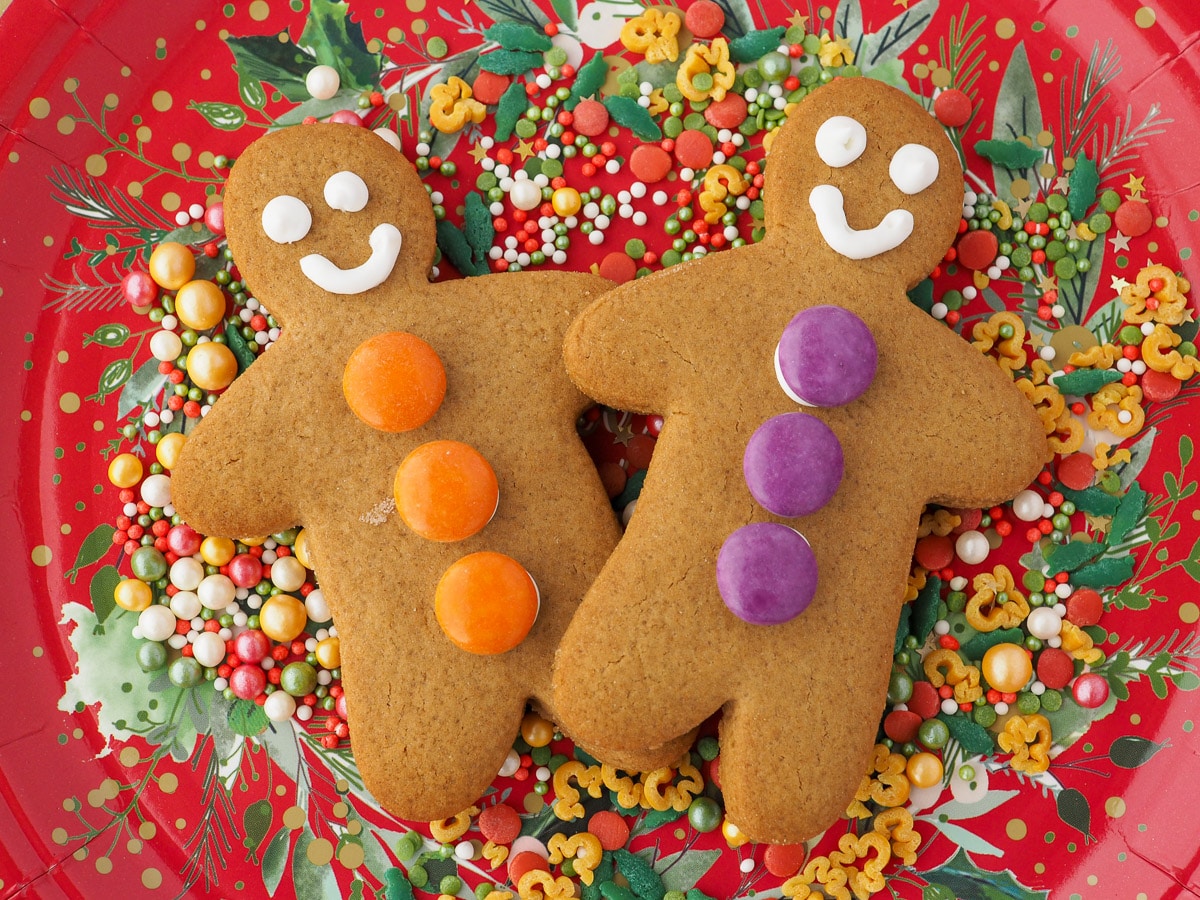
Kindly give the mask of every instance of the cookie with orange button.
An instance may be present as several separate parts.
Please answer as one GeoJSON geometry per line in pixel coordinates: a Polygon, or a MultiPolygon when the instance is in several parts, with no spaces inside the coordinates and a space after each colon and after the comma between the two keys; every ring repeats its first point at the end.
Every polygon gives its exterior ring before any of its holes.
{"type": "Polygon", "coordinates": [[[722,710],[720,779],[729,821],[755,840],[796,844],[822,831],[846,810],[867,767],[885,700],[897,625],[921,512],[926,503],[983,507],[1013,496],[1035,476],[1047,454],[1040,420],[1006,375],[962,338],[910,302],[905,293],[937,265],[954,238],[961,211],[963,176],[955,151],[933,117],[901,93],[872,79],[843,78],[821,87],[800,103],[775,138],[766,167],[766,238],[757,244],[681,264],[615,288],[582,313],[566,337],[568,372],[588,395],[617,408],[664,415],[664,423],[635,512],[617,549],[578,609],[559,650],[554,696],[561,722],[577,739],[619,749],[653,746],[722,710]]]}
{"type": "MultiPolygon", "coordinates": [[[[250,146],[231,172],[225,199],[227,234],[242,276],[257,298],[283,325],[281,339],[236,380],[191,436],[173,471],[174,504],[184,519],[205,534],[239,537],[305,526],[306,547],[337,627],[338,644],[323,651],[342,665],[356,759],[370,790],[390,811],[407,818],[431,820],[455,814],[480,797],[505,760],[530,699],[551,718],[549,675],[554,650],[571,614],[617,540],[618,528],[601,483],[573,427],[588,402],[568,379],[561,363],[561,340],[574,316],[610,284],[593,276],[544,272],[429,283],[436,238],[430,198],[412,167],[389,144],[367,130],[341,125],[310,125],[274,132],[250,146]]],[[[261,616],[284,634],[303,627],[303,604],[289,594],[266,601],[261,616]]],[[[206,315],[205,297],[189,298],[191,314],[206,315]]]]}

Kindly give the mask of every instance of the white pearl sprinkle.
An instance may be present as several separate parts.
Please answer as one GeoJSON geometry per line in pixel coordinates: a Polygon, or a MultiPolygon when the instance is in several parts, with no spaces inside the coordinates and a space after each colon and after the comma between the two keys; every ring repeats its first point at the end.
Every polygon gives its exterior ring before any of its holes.
{"type": "Polygon", "coordinates": [[[1001,701],[994,705],[995,712],[999,715],[1004,715],[1008,713],[1009,709],[1009,704],[1005,702],[1001,701]]]}

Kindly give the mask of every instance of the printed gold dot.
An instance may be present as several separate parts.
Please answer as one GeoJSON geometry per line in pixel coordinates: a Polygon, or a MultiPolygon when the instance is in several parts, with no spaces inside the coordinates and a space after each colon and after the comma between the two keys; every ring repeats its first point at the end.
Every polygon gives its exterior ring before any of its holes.
{"type": "Polygon", "coordinates": [[[294,830],[302,827],[306,820],[306,815],[303,809],[297,806],[293,806],[285,810],[282,819],[284,825],[288,828],[294,830]]]}
{"type": "Polygon", "coordinates": [[[101,154],[91,154],[85,162],[85,168],[88,173],[95,177],[99,177],[105,174],[108,167],[106,159],[101,154]]]}
{"type": "Polygon", "coordinates": [[[161,775],[158,781],[159,789],[166,794],[172,794],[178,789],[178,778],[174,773],[168,772],[161,775]]]}
{"type": "Polygon", "coordinates": [[[306,853],[308,859],[314,866],[324,866],[329,864],[333,857],[333,846],[331,842],[324,838],[316,838],[308,845],[306,853]]]}
{"type": "Polygon", "coordinates": [[[151,890],[157,889],[162,883],[162,874],[157,868],[149,867],[142,872],[141,880],[144,887],[151,890]]]}
{"type": "Polygon", "coordinates": [[[1156,15],[1155,10],[1148,6],[1144,6],[1135,11],[1134,20],[1138,27],[1145,29],[1152,27],[1156,21],[1156,15]]]}
{"type": "Polygon", "coordinates": [[[34,118],[41,119],[45,119],[50,113],[50,102],[44,98],[36,97],[29,102],[28,108],[30,113],[34,118]]]}
{"type": "Polygon", "coordinates": [[[97,872],[102,875],[107,875],[112,871],[113,865],[111,859],[108,857],[100,857],[95,860],[94,866],[97,872]]]}

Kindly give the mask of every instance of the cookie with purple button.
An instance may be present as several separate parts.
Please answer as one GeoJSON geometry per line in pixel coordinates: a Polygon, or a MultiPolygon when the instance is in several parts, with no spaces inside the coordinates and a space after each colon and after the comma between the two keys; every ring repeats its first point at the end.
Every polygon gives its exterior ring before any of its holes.
{"type": "Polygon", "coordinates": [[[987,507],[1025,488],[1047,457],[1039,418],[1002,372],[962,338],[910,302],[905,293],[939,263],[956,234],[963,194],[962,171],[954,149],[932,116],[900,92],[870,79],[846,78],[821,87],[801,103],[779,133],[766,163],[766,238],[757,244],[691,261],[620,286],[585,309],[566,337],[567,370],[586,394],[615,407],[665,416],[662,432],[628,531],[578,609],[560,645],[553,686],[560,722],[580,740],[618,749],[654,748],[722,711],[720,776],[728,818],[752,839],[793,844],[819,833],[845,811],[866,769],[885,700],[894,640],[920,514],[926,503],[987,507]]]}

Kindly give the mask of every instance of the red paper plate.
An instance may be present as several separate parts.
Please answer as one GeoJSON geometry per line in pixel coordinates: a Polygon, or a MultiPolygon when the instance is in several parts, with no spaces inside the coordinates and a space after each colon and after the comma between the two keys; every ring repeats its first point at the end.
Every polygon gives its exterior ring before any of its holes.
{"type": "MultiPolygon", "coordinates": [[[[271,726],[252,703],[227,701],[207,683],[184,689],[136,664],[135,616],[112,603],[114,582],[132,574],[124,540],[135,540],[107,466],[119,453],[154,454],[147,432],[177,430],[190,415],[146,423],[171,390],[149,348],[161,326],[124,300],[120,281],[163,239],[189,243],[206,279],[224,265],[222,236],[202,223],[225,183],[222,164],[264,131],[349,109],[399,134],[407,156],[442,156],[458,168],[426,175],[453,224],[462,225],[464,195],[491,187],[478,161],[504,151],[535,160],[548,123],[476,150],[497,127],[496,105],[478,128],[419,147],[421,98],[449,74],[474,82],[492,22],[509,22],[506,53],[548,24],[575,67],[600,50],[609,57],[602,97],[620,92],[641,55],[620,46],[620,27],[643,10],[634,0],[476,0],[464,4],[291,2],[145,4],[16,0],[0,20],[0,195],[0,296],[7,319],[0,333],[0,484],[8,590],[4,664],[14,701],[0,728],[0,889],[4,896],[411,896],[508,886],[506,869],[480,857],[477,825],[441,846],[426,823],[401,823],[380,810],[361,785],[335,711],[271,726]],[[319,60],[340,70],[341,93],[312,101],[303,76],[319,60]]],[[[845,39],[842,46],[818,39],[794,65],[798,84],[844,63],[905,89],[953,127],[974,193],[998,193],[996,231],[1014,214],[1035,227],[989,278],[997,249],[962,247],[913,298],[967,337],[1002,308],[1016,311],[1030,334],[1028,353],[1047,345],[1066,355],[1105,339],[1138,348],[1113,370],[1147,392],[1130,402],[1132,424],[1111,418],[1106,475],[1086,460],[1082,473],[1100,486],[1054,498],[1072,463],[1036,489],[1076,510],[1045,528],[1105,549],[1067,568],[1069,586],[1096,582],[1105,611],[1088,635],[1104,656],[1062,690],[1063,704],[1012,698],[1047,714],[1056,739],[1048,772],[1024,772],[995,747],[981,757],[954,741],[939,749],[944,777],[907,802],[921,844],[910,862],[894,858],[859,893],[924,898],[1160,898],[1200,894],[1200,819],[1188,811],[1188,777],[1196,772],[1200,531],[1191,427],[1200,408],[1186,351],[1173,375],[1144,376],[1141,337],[1121,332],[1130,289],[1150,264],[1188,277],[1200,227],[1191,162],[1200,137],[1196,16],[1188,2],[1031,3],[844,0],[834,8],[723,0],[724,33],[754,58],[801,34],[762,36],[776,25],[845,39]],[[1054,250],[1033,246],[1039,212],[1030,201],[1064,196],[1077,224],[1054,250]],[[1019,279],[1025,250],[1033,278],[1019,279]]],[[[614,794],[589,802],[585,820],[597,828],[614,808],[633,829],[626,849],[607,856],[644,897],[694,889],[712,897],[781,896],[780,858],[724,829],[709,760],[719,749],[710,736],[696,754],[709,799],[687,814],[619,808],[614,794]]],[[[678,164],[667,182],[626,202],[649,220],[639,227],[617,207],[599,246],[575,229],[562,268],[629,273],[722,244],[678,220],[678,164]]],[[[660,421],[597,409],[580,426],[620,512],[635,499],[660,421]]],[[[536,772],[574,753],[567,740],[540,749],[518,742],[525,763],[481,802],[507,802],[522,814],[522,833],[541,840],[583,827],[557,821],[536,772]]],[[[589,174],[584,154],[564,162],[569,186],[621,192],[634,180],[624,160],[672,111],[626,114],[611,131],[613,169],[589,174]]],[[[1004,559],[1030,594],[1045,558],[1009,507],[977,525],[1000,544],[986,563],[942,574],[972,575],[1004,559]]],[[[1077,421],[1088,453],[1102,436],[1086,422],[1132,394],[1086,373],[1052,424],[1065,441],[1077,421]]],[[[946,587],[916,599],[907,626],[924,641],[939,612],[954,635],[964,627],[946,587]]],[[[1178,317],[1163,326],[1194,356],[1196,295],[1175,280],[1178,317]]],[[[249,315],[230,340],[251,357],[272,326],[249,315]]],[[[842,821],[792,860],[826,858],[854,826],[842,821]]],[[[444,242],[442,269],[504,267],[444,242]]],[[[674,82],[676,62],[638,69],[656,91],[674,82]]],[[[759,208],[751,202],[738,219],[739,235],[752,240],[759,208]]],[[[901,644],[897,669],[920,674],[918,652],[901,644]]],[[[734,152],[760,159],[761,129],[734,152]]],[[[504,227],[517,230],[511,203],[500,197],[504,227]]],[[[987,216],[978,196],[968,217],[987,216]]]]}

